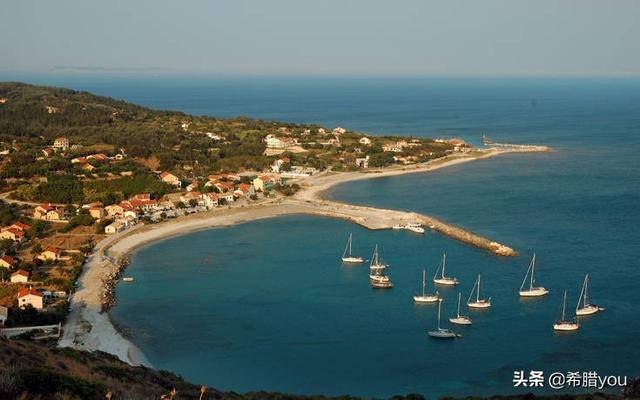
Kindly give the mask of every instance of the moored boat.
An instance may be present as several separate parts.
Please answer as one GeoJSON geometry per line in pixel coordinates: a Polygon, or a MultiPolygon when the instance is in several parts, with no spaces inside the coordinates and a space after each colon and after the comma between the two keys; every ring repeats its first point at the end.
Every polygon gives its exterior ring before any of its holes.
{"type": "Polygon", "coordinates": [[[449,322],[460,325],[471,325],[472,321],[470,317],[466,316],[460,315],[461,295],[460,291],[458,297],[457,309],[457,313],[455,317],[453,317],[449,318],[449,322]]]}
{"type": "Polygon", "coordinates": [[[553,325],[553,329],[556,331],[574,331],[578,330],[580,326],[577,320],[567,320],[565,312],[566,310],[567,292],[565,289],[564,293],[563,304],[562,312],[560,320],[556,321],[553,325]]]}
{"type": "Polygon", "coordinates": [[[586,274],[583,284],[581,292],[576,308],[576,316],[585,316],[592,315],[596,313],[605,309],[594,304],[588,303],[588,286],[589,274],[586,274]]]}
{"type": "Polygon", "coordinates": [[[348,264],[359,264],[364,262],[364,261],[363,257],[358,256],[354,256],[352,253],[352,234],[350,234],[344,251],[341,259],[343,263],[348,264]]]}
{"type": "Polygon", "coordinates": [[[480,299],[481,277],[480,273],[473,287],[467,302],[467,306],[470,308],[479,309],[487,309],[491,307],[491,298],[485,299],[480,299]],[[473,299],[473,294],[476,293],[475,299],[473,299]]]}
{"type": "Polygon", "coordinates": [[[446,252],[443,256],[434,276],[433,281],[436,284],[447,286],[454,286],[459,284],[458,278],[452,277],[445,277],[446,259],[446,252]]]}
{"type": "Polygon", "coordinates": [[[436,294],[426,294],[426,270],[423,270],[422,277],[422,295],[413,295],[413,299],[415,303],[434,303],[442,299],[436,290],[436,294]]]}
{"type": "Polygon", "coordinates": [[[442,299],[438,303],[437,329],[432,331],[428,331],[428,336],[438,339],[453,339],[458,338],[463,336],[456,333],[450,329],[442,328],[440,324],[441,318],[441,309],[442,299]]]}
{"type": "Polygon", "coordinates": [[[540,286],[536,287],[534,286],[535,282],[535,265],[536,257],[535,253],[534,253],[520,288],[519,291],[519,295],[522,297],[540,297],[546,295],[549,291],[545,288],[540,286]],[[525,285],[528,279],[526,278],[530,278],[528,288],[525,285]]]}

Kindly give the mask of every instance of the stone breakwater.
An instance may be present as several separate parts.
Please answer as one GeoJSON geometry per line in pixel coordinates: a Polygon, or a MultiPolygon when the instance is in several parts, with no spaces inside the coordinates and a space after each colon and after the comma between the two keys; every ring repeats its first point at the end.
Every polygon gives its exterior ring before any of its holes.
{"type": "Polygon", "coordinates": [[[307,213],[345,219],[372,230],[391,229],[396,225],[408,222],[418,222],[432,230],[452,238],[485,250],[499,256],[517,256],[519,252],[507,246],[483,237],[463,228],[441,221],[433,217],[417,213],[352,205],[330,201],[318,201],[308,200],[306,201],[295,202],[299,209],[307,213]]]}

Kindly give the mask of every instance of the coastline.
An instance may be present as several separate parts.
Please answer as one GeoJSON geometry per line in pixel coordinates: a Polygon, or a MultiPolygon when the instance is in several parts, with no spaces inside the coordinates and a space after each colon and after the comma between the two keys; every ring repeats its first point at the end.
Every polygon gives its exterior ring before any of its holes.
{"type": "Polygon", "coordinates": [[[145,356],[135,345],[116,330],[107,313],[101,312],[101,293],[105,290],[103,281],[119,267],[112,261],[125,256],[141,246],[156,241],[200,230],[226,226],[285,215],[310,214],[345,219],[372,229],[388,229],[400,219],[418,219],[432,229],[444,234],[492,251],[497,255],[517,255],[514,250],[476,235],[461,228],[454,227],[431,217],[409,212],[361,207],[322,199],[322,193],[335,185],[351,181],[431,171],[471,161],[489,158],[504,154],[526,152],[548,152],[549,148],[541,146],[529,149],[500,149],[492,148],[475,151],[473,155],[455,155],[420,164],[390,168],[377,172],[352,172],[338,173],[329,171],[304,179],[297,179],[303,188],[291,198],[277,198],[246,206],[214,209],[210,212],[192,215],[154,225],[137,225],[128,230],[106,238],[97,245],[85,264],[78,282],[78,289],[70,300],[70,311],[58,346],[90,351],[101,351],[115,355],[131,365],[152,366],[145,356]],[[490,242],[481,246],[472,241],[479,239],[490,242]],[[459,229],[457,236],[451,232],[453,228],[459,229]],[[494,245],[498,247],[489,249],[494,245]]]}

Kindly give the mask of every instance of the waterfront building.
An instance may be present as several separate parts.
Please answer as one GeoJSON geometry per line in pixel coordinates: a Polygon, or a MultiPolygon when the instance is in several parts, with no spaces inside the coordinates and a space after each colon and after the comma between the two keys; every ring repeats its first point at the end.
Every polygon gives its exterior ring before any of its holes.
{"type": "Polygon", "coordinates": [[[26,271],[22,269],[19,269],[11,274],[10,281],[13,283],[27,283],[29,280],[29,272],[26,271]]]}

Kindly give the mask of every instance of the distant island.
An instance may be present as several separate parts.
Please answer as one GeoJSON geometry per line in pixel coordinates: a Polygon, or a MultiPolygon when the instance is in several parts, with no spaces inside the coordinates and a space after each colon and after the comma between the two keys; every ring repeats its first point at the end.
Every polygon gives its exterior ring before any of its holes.
{"type": "Polygon", "coordinates": [[[58,342],[60,346],[109,353],[132,365],[149,365],[143,354],[114,328],[106,312],[115,302],[113,289],[127,263],[128,253],[141,244],[194,230],[290,214],[313,214],[345,219],[372,229],[388,229],[412,222],[503,257],[517,255],[516,250],[430,216],[414,213],[351,205],[322,199],[321,193],[336,184],[357,180],[428,171],[507,153],[550,151],[546,146],[487,143],[479,149],[457,138],[375,136],[342,128],[255,120],[244,117],[229,119],[187,115],[179,112],[153,110],[113,99],[65,89],[34,86],[22,83],[0,83],[0,217],[1,221],[0,298],[0,318],[5,336],[28,337],[58,342]]]}

